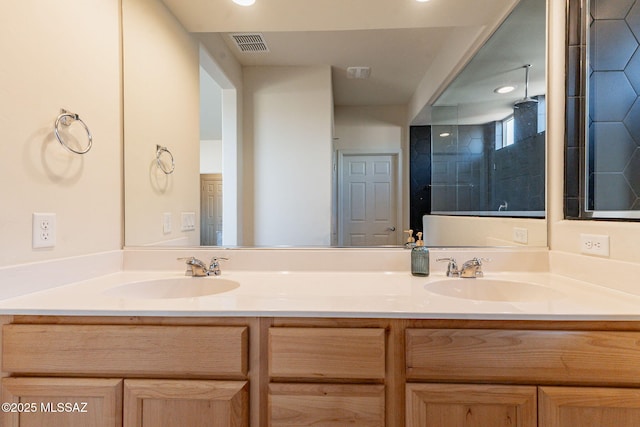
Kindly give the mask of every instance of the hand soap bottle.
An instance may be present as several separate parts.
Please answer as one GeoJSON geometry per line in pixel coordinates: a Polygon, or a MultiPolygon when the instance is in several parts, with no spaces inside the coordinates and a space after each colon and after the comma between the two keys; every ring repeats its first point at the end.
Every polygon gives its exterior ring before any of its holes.
{"type": "Polygon", "coordinates": [[[415,276],[429,276],[429,252],[428,248],[424,246],[424,242],[422,239],[422,232],[417,232],[417,237],[416,246],[412,249],[411,256],[411,274],[415,276]]]}

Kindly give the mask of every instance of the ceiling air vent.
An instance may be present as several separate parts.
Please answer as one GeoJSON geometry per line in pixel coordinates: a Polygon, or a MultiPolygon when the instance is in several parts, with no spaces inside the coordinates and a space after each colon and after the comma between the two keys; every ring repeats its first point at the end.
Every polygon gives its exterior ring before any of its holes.
{"type": "Polygon", "coordinates": [[[236,33],[230,35],[237,47],[241,52],[255,53],[270,52],[263,37],[261,33],[236,33]]]}
{"type": "Polygon", "coordinates": [[[354,67],[348,67],[347,70],[347,78],[352,79],[365,79],[369,78],[371,70],[370,67],[358,66],[354,67]]]}

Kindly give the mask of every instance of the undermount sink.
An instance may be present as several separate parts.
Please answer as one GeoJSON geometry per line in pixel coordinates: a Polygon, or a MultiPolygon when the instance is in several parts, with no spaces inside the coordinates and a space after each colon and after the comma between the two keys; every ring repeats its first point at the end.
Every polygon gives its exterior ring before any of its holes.
{"type": "Polygon", "coordinates": [[[558,299],[564,297],[563,293],[541,285],[525,282],[506,280],[481,278],[471,279],[452,278],[432,282],[425,285],[425,290],[440,295],[464,299],[483,301],[510,302],[538,302],[558,299]]]}
{"type": "Polygon", "coordinates": [[[188,298],[199,297],[223,293],[237,288],[241,285],[236,281],[214,277],[185,277],[181,278],[171,278],[150,280],[128,283],[105,291],[106,295],[119,298],[154,299],[165,299],[188,298]]]}

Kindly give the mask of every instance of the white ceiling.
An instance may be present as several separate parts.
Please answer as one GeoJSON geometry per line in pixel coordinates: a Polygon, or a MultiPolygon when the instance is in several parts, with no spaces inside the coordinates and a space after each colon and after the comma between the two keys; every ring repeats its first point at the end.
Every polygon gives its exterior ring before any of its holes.
{"type": "MultiPolygon", "coordinates": [[[[221,33],[239,62],[244,66],[276,65],[330,65],[333,71],[334,99],[336,105],[407,105],[421,82],[435,77],[433,96],[438,95],[467,61],[471,55],[500,24],[519,0],[431,0],[425,3],[407,0],[256,0],[256,5],[249,7],[236,6],[231,0],[162,0],[188,31],[203,33],[221,33]],[[269,49],[268,53],[241,54],[231,43],[228,32],[262,32],[269,49]],[[346,79],[347,66],[371,66],[371,75],[369,80],[346,79]],[[466,49],[453,48],[451,43],[454,39],[466,49]],[[453,65],[444,70],[439,69],[445,62],[453,65]]],[[[476,66],[475,74],[479,72],[486,84],[495,84],[485,76],[506,73],[502,59],[500,64],[494,63],[476,66]]],[[[525,55],[515,43],[501,43],[501,54],[521,66],[525,55]]],[[[521,22],[511,27],[517,31],[519,40],[527,41],[529,36],[520,34],[525,29],[534,25],[521,22]]],[[[460,97],[448,91],[449,97],[446,102],[458,102],[460,97]]],[[[541,71],[544,79],[544,61],[541,66],[534,64],[533,70],[541,71]]],[[[535,1],[544,7],[545,0],[521,0],[525,2],[535,1]]],[[[468,90],[469,81],[459,84],[464,90],[468,90]]],[[[206,46],[207,35],[201,33],[201,39],[206,46]]],[[[507,40],[516,40],[513,36],[507,36],[507,40]]],[[[510,63],[511,75],[515,66],[510,63]]]]}

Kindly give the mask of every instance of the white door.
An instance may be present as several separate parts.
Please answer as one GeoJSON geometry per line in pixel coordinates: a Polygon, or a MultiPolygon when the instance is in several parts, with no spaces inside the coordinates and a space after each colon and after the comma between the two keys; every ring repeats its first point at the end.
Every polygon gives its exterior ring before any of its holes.
{"type": "Polygon", "coordinates": [[[201,176],[201,245],[209,246],[222,244],[222,178],[221,174],[207,174],[201,176]]]}
{"type": "Polygon", "coordinates": [[[397,215],[397,156],[392,154],[373,154],[369,155],[344,155],[339,178],[339,210],[338,214],[339,226],[339,244],[343,246],[370,246],[393,245],[398,244],[397,215]]]}

